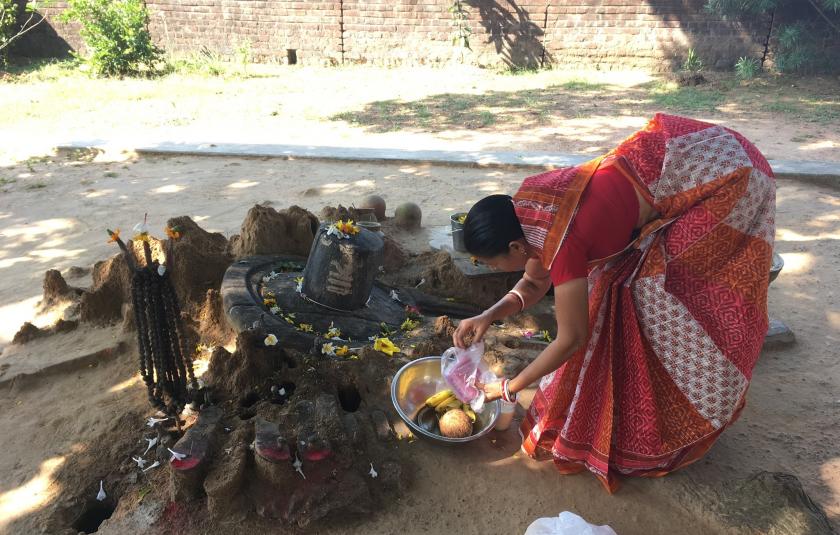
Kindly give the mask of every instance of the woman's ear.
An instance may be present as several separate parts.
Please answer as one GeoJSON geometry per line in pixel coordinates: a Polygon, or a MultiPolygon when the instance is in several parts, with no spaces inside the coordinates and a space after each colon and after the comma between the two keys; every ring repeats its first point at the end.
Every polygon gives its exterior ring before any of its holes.
{"type": "Polygon", "coordinates": [[[509,243],[508,248],[508,253],[513,257],[517,257],[522,256],[528,254],[524,245],[520,240],[516,240],[509,243]]]}

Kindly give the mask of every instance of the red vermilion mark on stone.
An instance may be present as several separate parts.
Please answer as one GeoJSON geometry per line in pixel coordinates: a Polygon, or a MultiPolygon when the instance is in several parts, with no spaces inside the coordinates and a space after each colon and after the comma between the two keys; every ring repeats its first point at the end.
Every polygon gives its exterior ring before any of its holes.
{"type": "Polygon", "coordinates": [[[185,471],[190,470],[194,468],[200,464],[201,460],[195,457],[190,457],[180,460],[172,460],[170,464],[175,469],[181,471],[185,471]]]}
{"type": "Polygon", "coordinates": [[[304,460],[311,461],[320,461],[331,457],[333,452],[328,449],[307,449],[306,451],[302,451],[301,454],[304,460]]]}

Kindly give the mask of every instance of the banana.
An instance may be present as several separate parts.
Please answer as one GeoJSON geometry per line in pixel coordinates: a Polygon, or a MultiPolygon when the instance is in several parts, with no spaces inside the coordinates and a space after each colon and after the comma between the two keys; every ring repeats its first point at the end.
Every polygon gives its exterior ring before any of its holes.
{"type": "Polygon", "coordinates": [[[425,404],[430,407],[434,407],[436,406],[453,395],[452,391],[448,389],[436,393],[426,399],[425,404]]]}
{"type": "Polygon", "coordinates": [[[443,407],[447,406],[459,400],[455,396],[455,394],[452,394],[452,395],[442,401],[436,405],[435,406],[435,410],[439,409],[443,407]]]}
{"type": "Polygon", "coordinates": [[[447,403],[442,403],[435,408],[436,413],[442,414],[451,409],[461,409],[461,402],[456,398],[452,395],[452,399],[446,402],[447,403]]]}
{"type": "Polygon", "coordinates": [[[471,405],[466,404],[462,404],[462,409],[468,416],[473,423],[475,423],[477,417],[475,413],[470,406],[471,405]]]}

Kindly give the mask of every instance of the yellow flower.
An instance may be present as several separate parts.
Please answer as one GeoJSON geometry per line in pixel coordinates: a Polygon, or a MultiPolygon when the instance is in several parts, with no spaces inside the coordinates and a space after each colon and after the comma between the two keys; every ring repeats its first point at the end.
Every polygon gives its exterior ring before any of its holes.
{"type": "Polygon", "coordinates": [[[300,323],[299,326],[299,330],[303,332],[310,332],[310,333],[314,332],[314,329],[312,324],[300,323]]]}
{"type": "Polygon", "coordinates": [[[147,242],[151,239],[150,238],[149,234],[145,232],[141,233],[138,233],[132,238],[134,242],[135,241],[143,242],[147,242]]]}
{"type": "Polygon", "coordinates": [[[326,334],[326,338],[332,339],[333,338],[341,338],[342,333],[340,329],[336,327],[331,323],[329,328],[326,334]]]}
{"type": "Polygon", "coordinates": [[[359,234],[360,228],[351,220],[346,221],[338,220],[335,225],[338,231],[344,234],[351,235],[359,234]]]}
{"type": "Polygon", "coordinates": [[[120,229],[118,228],[114,231],[113,231],[109,229],[107,231],[109,235],[109,239],[108,243],[116,242],[119,238],[120,234],[120,229]]]}
{"type": "Polygon", "coordinates": [[[540,333],[544,341],[549,342],[553,340],[551,336],[547,330],[542,330],[540,333]]]}
{"type": "Polygon", "coordinates": [[[276,299],[272,297],[268,297],[264,299],[263,304],[267,307],[272,307],[276,306],[276,299]]]}
{"type": "Polygon", "coordinates": [[[165,230],[166,235],[171,239],[176,240],[180,238],[181,237],[181,233],[178,227],[172,227],[166,226],[164,230],[165,230]]]}
{"type": "Polygon", "coordinates": [[[467,218],[467,214],[463,214],[457,218],[457,221],[458,223],[463,225],[465,222],[467,218]]]}
{"type": "Polygon", "coordinates": [[[275,346],[278,342],[276,335],[272,334],[270,334],[265,338],[264,343],[267,346],[275,346]]]}
{"type": "Polygon", "coordinates": [[[374,343],[374,350],[384,353],[389,356],[393,356],[396,352],[397,353],[401,352],[400,348],[395,345],[387,338],[377,338],[374,343]]]}
{"type": "Polygon", "coordinates": [[[343,345],[345,346],[340,347],[335,350],[335,354],[338,356],[344,357],[349,355],[350,351],[349,347],[347,345],[343,345]]]}
{"type": "Polygon", "coordinates": [[[419,324],[419,322],[410,318],[406,318],[406,320],[402,323],[401,328],[404,331],[410,331],[416,328],[419,324]]]}

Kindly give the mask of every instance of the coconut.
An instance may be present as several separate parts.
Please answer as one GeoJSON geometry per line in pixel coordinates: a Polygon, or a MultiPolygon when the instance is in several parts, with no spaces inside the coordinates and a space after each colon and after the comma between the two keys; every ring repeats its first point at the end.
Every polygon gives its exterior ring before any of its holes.
{"type": "Polygon", "coordinates": [[[422,212],[419,206],[413,203],[409,202],[396,207],[395,213],[396,225],[404,229],[413,230],[418,228],[421,226],[422,212]]]}
{"type": "Polygon", "coordinates": [[[472,423],[469,417],[463,410],[457,409],[453,409],[446,412],[439,420],[439,427],[442,435],[451,438],[464,438],[472,435],[472,423]]]}
{"type": "Polygon", "coordinates": [[[363,199],[360,208],[373,209],[376,217],[378,221],[382,221],[385,219],[386,209],[386,202],[380,195],[369,195],[363,199]]]}

